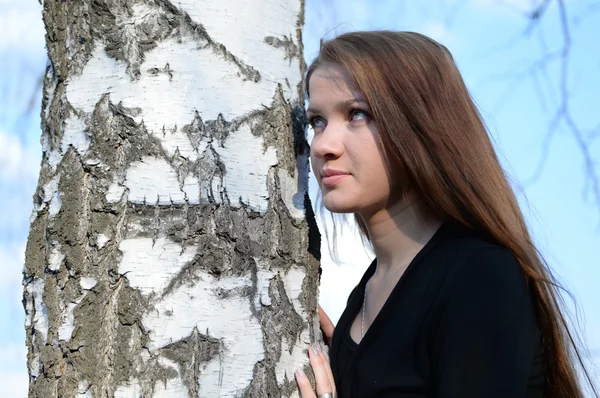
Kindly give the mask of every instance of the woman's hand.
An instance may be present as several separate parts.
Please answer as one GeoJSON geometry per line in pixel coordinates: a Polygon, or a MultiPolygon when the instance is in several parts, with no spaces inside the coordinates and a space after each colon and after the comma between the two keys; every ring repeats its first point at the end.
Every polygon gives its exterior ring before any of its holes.
{"type": "Polygon", "coordinates": [[[335,327],[330,319],[319,304],[318,310],[319,314],[320,326],[326,345],[331,349],[331,343],[335,327]]]}
{"type": "Polygon", "coordinates": [[[335,386],[329,360],[320,343],[314,343],[309,350],[309,356],[310,362],[316,381],[316,395],[313,390],[309,380],[302,370],[301,368],[296,371],[296,378],[302,398],[337,397],[335,386]]]}

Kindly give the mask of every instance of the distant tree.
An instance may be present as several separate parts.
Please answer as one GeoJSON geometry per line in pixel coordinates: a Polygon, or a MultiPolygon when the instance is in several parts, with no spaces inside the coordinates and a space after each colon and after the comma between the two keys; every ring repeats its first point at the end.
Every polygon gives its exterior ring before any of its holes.
{"type": "MultiPolygon", "coordinates": [[[[582,156],[584,168],[582,172],[587,179],[583,197],[590,198],[600,212],[600,171],[597,166],[598,160],[594,156],[592,146],[600,136],[600,118],[597,127],[590,129],[584,129],[575,114],[571,99],[573,95],[572,80],[572,49],[577,38],[574,34],[575,28],[586,19],[600,14],[600,1],[589,0],[568,4],[563,0],[532,0],[529,7],[512,0],[495,0],[498,4],[513,8],[524,16],[524,25],[521,31],[507,33],[507,37],[503,45],[490,48],[489,52],[510,51],[519,41],[537,35],[542,55],[530,63],[524,63],[503,74],[489,77],[489,81],[506,81],[506,90],[500,101],[508,101],[520,84],[528,80],[535,86],[540,106],[549,113],[548,124],[544,140],[541,143],[542,155],[534,172],[524,183],[526,186],[534,183],[543,175],[551,143],[559,131],[569,134],[576,144],[582,156]],[[557,18],[559,22],[560,32],[555,32],[563,40],[558,46],[554,43],[549,43],[541,26],[543,19],[557,18]]],[[[450,15],[454,17],[459,10],[471,0],[458,0],[450,15]]],[[[597,53],[590,51],[590,62],[598,62],[597,53]]]]}

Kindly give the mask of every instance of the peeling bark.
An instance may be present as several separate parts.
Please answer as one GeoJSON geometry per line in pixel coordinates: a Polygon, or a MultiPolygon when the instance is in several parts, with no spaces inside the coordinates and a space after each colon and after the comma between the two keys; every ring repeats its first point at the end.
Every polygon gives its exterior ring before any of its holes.
{"type": "Polygon", "coordinates": [[[84,0],[77,2],[46,0],[43,5],[50,62],[45,77],[42,116],[43,159],[26,253],[24,292],[31,397],[297,397],[294,369],[307,365],[306,350],[310,342],[320,338],[316,313],[319,270],[319,237],[307,199],[308,147],[304,137],[301,79],[305,68],[302,58],[303,1],[299,0],[179,0],[84,0]]]}

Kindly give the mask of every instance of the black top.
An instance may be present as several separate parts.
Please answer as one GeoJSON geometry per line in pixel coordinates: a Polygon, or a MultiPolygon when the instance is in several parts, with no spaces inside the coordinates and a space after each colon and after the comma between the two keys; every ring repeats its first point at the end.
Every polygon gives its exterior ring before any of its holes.
{"type": "Polygon", "coordinates": [[[445,222],[409,265],[359,344],[355,343],[350,335],[350,326],[362,308],[365,285],[377,267],[373,262],[349,297],[348,304],[335,329],[330,353],[332,369],[339,398],[425,397],[448,398],[543,398],[544,365],[540,331],[535,317],[533,305],[521,268],[513,255],[506,249],[482,239],[467,229],[445,222]]]}

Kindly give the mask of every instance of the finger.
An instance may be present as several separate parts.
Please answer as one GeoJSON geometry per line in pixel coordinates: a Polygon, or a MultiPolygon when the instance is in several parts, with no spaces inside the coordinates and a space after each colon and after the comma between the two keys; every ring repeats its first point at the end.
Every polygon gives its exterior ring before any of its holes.
{"type": "Polygon", "coordinates": [[[298,369],[295,374],[297,383],[300,391],[301,398],[316,398],[315,394],[308,378],[305,374],[302,369],[298,369]]]}
{"type": "Polygon", "coordinates": [[[324,336],[325,341],[329,347],[331,344],[331,339],[332,339],[335,327],[331,320],[319,304],[318,310],[319,308],[319,313],[320,327],[324,336]]]}
{"type": "Polygon", "coordinates": [[[333,388],[332,392],[333,392],[335,396],[335,384],[333,376],[329,359],[328,354],[324,351],[326,350],[322,350],[319,354],[324,364],[327,375],[333,388]]]}
{"type": "Polygon", "coordinates": [[[316,383],[316,387],[317,395],[333,392],[333,384],[328,375],[326,367],[327,367],[321,356],[322,350],[319,344],[314,343],[309,351],[309,356],[312,369],[315,376],[316,383]]]}

